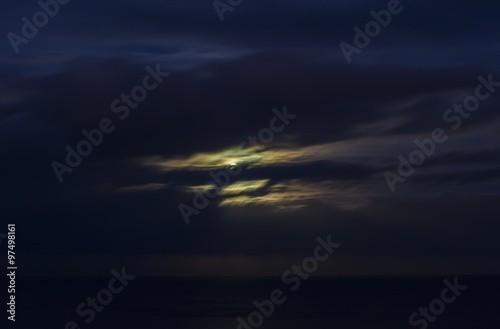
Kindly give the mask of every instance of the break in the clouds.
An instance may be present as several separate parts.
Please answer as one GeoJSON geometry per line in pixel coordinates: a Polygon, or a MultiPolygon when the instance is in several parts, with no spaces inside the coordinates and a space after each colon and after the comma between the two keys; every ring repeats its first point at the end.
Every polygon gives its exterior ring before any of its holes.
{"type": "MultiPolygon", "coordinates": [[[[7,221],[17,221],[29,243],[19,243],[20,250],[32,258],[31,273],[37,274],[37,260],[56,254],[67,260],[65,268],[44,261],[44,275],[77,274],[81,269],[111,258],[128,257],[145,274],[199,272],[204,256],[225,260],[216,268],[200,272],[210,274],[228,274],[232,264],[266,264],[271,256],[278,258],[307,253],[308,242],[325,232],[338,236],[344,247],[342,262],[347,270],[332,270],[327,273],[371,274],[373,262],[384,262],[387,274],[433,273],[451,271],[467,273],[470,266],[497,273],[489,264],[494,261],[500,247],[496,238],[500,180],[498,160],[500,96],[495,93],[455,131],[446,130],[450,138],[393,194],[388,188],[383,173],[398,167],[398,155],[407,156],[415,147],[414,140],[428,138],[433,129],[444,128],[443,113],[475,90],[478,75],[491,75],[500,82],[498,23],[495,4],[423,0],[403,3],[404,11],[393,17],[390,25],[347,65],[338,43],[353,39],[354,29],[371,19],[370,11],[382,9],[387,3],[335,1],[245,1],[221,23],[210,1],[79,1],[74,0],[61,7],[59,13],[26,44],[21,44],[16,55],[7,37],[8,32],[22,33],[22,16],[30,18],[40,7],[30,1],[2,1],[1,28],[4,38],[0,45],[0,148],[4,156],[2,192],[7,221]],[[56,159],[64,159],[66,145],[74,146],[83,138],[81,130],[95,128],[103,117],[111,116],[110,103],[142,81],[145,66],[159,65],[172,74],[124,121],[115,120],[116,130],[60,185],[50,165],[56,159]],[[210,173],[230,166],[240,166],[242,170],[188,227],[176,208],[213,184],[210,173]],[[285,106],[298,117],[269,143],[253,147],[238,147],[248,136],[269,125],[271,109],[285,106]],[[165,271],[165,261],[184,266],[176,258],[191,255],[185,269],[165,271]],[[433,270],[436,263],[454,264],[433,270]],[[408,264],[421,261],[422,270],[408,264]],[[82,262],[68,261],[77,255],[82,262]]],[[[267,274],[264,266],[251,273],[267,274]]]]}

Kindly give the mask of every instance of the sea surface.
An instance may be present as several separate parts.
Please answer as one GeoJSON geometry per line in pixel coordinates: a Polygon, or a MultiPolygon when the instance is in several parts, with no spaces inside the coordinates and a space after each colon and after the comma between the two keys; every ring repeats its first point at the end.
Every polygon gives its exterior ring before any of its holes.
{"type": "MultiPolygon", "coordinates": [[[[247,318],[256,309],[252,302],[268,299],[272,290],[281,289],[286,299],[281,305],[276,305],[273,314],[265,318],[260,328],[279,329],[390,329],[423,328],[423,325],[413,326],[409,324],[409,316],[421,307],[427,307],[432,300],[440,297],[445,277],[452,281],[454,276],[444,277],[407,278],[312,278],[302,281],[301,286],[294,292],[278,278],[255,279],[247,278],[192,279],[168,278],[136,278],[100,312],[96,312],[95,318],[89,325],[76,312],[76,307],[88,297],[95,297],[100,289],[106,288],[110,278],[38,279],[17,278],[18,284],[15,327],[10,322],[0,328],[39,329],[65,329],[69,320],[78,323],[78,328],[113,329],[185,328],[194,329],[238,329],[237,317],[247,318]]],[[[432,322],[428,322],[428,329],[500,329],[500,277],[459,277],[459,283],[469,287],[452,303],[446,305],[443,313],[432,322]]]]}

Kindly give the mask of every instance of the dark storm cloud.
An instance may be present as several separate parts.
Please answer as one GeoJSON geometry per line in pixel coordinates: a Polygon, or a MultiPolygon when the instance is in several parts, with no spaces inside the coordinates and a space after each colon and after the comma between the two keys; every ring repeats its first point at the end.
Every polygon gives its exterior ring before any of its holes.
{"type": "MultiPolygon", "coordinates": [[[[499,230],[492,214],[498,214],[498,135],[489,134],[499,122],[500,95],[494,94],[404,186],[404,199],[388,194],[382,172],[397,167],[397,155],[411,152],[414,138],[427,138],[432,130],[443,125],[442,112],[474,91],[478,76],[492,74],[500,81],[498,25],[493,4],[419,1],[404,4],[405,10],[348,66],[338,46],[341,41],[352,42],[354,25],[362,27],[370,18],[369,11],[385,9],[387,1],[318,1],[244,2],[221,23],[210,1],[84,1],[71,1],[15,56],[6,36],[0,46],[0,148],[6,159],[0,166],[5,175],[2,187],[6,212],[26,226],[24,251],[33,254],[105,254],[154,253],[170,255],[221,254],[290,254],[303,252],[321,231],[338,231],[348,253],[353,255],[436,256],[456,256],[468,252],[473,255],[490,255],[499,250],[491,232],[499,230]],[[277,214],[262,206],[244,210],[220,208],[215,201],[187,228],[176,207],[193,196],[181,190],[184,185],[201,185],[211,181],[207,170],[182,170],[167,172],[141,165],[137,161],[154,155],[167,159],[233,147],[268,124],[273,109],[285,106],[299,117],[270,145],[279,151],[281,143],[292,149],[331,143],[369,139],[345,158],[315,158],[300,164],[269,165],[245,170],[234,182],[267,178],[273,183],[284,183],[297,178],[303,183],[333,182],[368,187],[359,199],[368,200],[363,208],[348,211],[326,201],[306,200],[306,207],[295,213],[277,214]],[[50,166],[53,160],[64,162],[66,145],[75,146],[82,138],[81,129],[95,129],[103,116],[112,118],[118,128],[60,185],[50,166]],[[142,81],[146,65],[159,65],[172,74],[122,123],[110,109],[112,101],[142,81]],[[463,194],[434,196],[449,191],[458,191],[463,194]],[[148,240],[147,244],[130,243],[131,239],[148,240]],[[470,239],[467,251],[459,239],[470,239]],[[156,186],[151,190],[134,187],[156,186]],[[482,192],[489,196],[470,196],[482,192]],[[484,210],[476,212],[478,203],[484,210]]],[[[3,1],[1,33],[20,32],[22,16],[29,16],[39,9],[35,1],[3,1]]]]}

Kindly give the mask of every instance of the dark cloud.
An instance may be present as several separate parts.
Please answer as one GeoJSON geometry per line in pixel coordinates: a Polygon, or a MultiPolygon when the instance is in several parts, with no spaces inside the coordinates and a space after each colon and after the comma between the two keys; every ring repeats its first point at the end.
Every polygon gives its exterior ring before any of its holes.
{"type": "MultiPolygon", "coordinates": [[[[55,18],[15,55],[6,36],[0,46],[0,149],[5,158],[0,167],[4,174],[1,189],[8,221],[17,221],[24,231],[20,251],[33,257],[56,255],[190,255],[289,255],[305,253],[316,236],[332,231],[344,242],[347,256],[360,257],[459,257],[494,257],[500,246],[495,241],[499,170],[498,130],[500,98],[496,93],[455,132],[441,119],[445,110],[474,92],[478,76],[491,74],[499,81],[498,22],[494,3],[416,1],[403,3],[405,9],[348,65],[339,47],[340,41],[353,42],[354,28],[371,20],[370,11],[385,9],[387,2],[312,1],[244,2],[221,23],[210,1],[88,1],[65,4],[55,18]],[[278,161],[249,166],[231,182],[268,179],[267,187],[252,196],[267,196],[275,184],[285,188],[317,186],[317,198],[300,195],[298,210],[281,212],[268,205],[259,204],[242,207],[220,207],[222,198],[216,199],[187,227],[177,207],[180,202],[190,202],[193,196],[185,187],[211,183],[208,168],[185,167],[169,171],[144,165],[145,158],[188,159],[201,153],[217,154],[240,143],[269,125],[273,108],[281,109],[285,106],[298,117],[264,149],[270,153],[286,154],[278,161]],[[390,194],[383,175],[386,170],[397,171],[399,154],[407,156],[415,147],[412,140],[426,138],[440,126],[451,136],[395,194],[390,194]],[[66,144],[74,147],[83,138],[82,129],[95,129],[102,118],[110,118],[117,127],[60,185],[50,165],[54,161],[64,162],[66,144]],[[113,101],[143,81],[147,64],[172,73],[122,122],[110,107],[113,101]]],[[[2,33],[20,33],[22,16],[29,16],[40,9],[35,2],[3,1],[5,8],[0,15],[2,33]]]]}

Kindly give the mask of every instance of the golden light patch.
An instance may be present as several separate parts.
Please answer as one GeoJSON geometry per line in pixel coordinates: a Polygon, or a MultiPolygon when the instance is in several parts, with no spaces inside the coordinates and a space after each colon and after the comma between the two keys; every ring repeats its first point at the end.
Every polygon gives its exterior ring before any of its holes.
{"type": "Polygon", "coordinates": [[[229,194],[220,202],[219,207],[226,207],[261,206],[272,207],[277,211],[294,211],[305,207],[310,201],[315,200],[321,201],[326,204],[330,204],[343,209],[356,209],[364,206],[368,201],[368,197],[360,186],[354,187],[348,184],[331,181],[325,181],[313,183],[297,179],[280,182],[269,186],[265,185],[260,187],[262,194],[258,195],[249,195],[242,192],[236,195],[229,194]]]}
{"type": "Polygon", "coordinates": [[[356,139],[301,147],[285,144],[276,144],[272,149],[262,146],[258,147],[246,147],[248,148],[235,147],[213,152],[197,153],[187,156],[180,156],[168,158],[156,157],[151,157],[140,160],[142,165],[147,166],[153,166],[165,171],[186,170],[214,170],[237,166],[254,167],[279,166],[313,162],[317,161],[328,160],[332,161],[343,158],[356,159],[359,161],[365,161],[364,158],[374,153],[380,153],[384,148],[379,145],[375,147],[375,141],[370,139],[356,139]]]}
{"type": "Polygon", "coordinates": [[[222,189],[221,194],[222,195],[237,195],[241,194],[254,192],[266,186],[269,181],[268,179],[264,180],[244,181],[240,181],[232,184],[222,189]]]}
{"type": "Polygon", "coordinates": [[[168,159],[163,159],[159,157],[153,157],[142,160],[143,165],[150,166],[154,166],[166,171],[181,170],[213,170],[226,168],[230,166],[243,165],[250,165],[259,163],[263,159],[261,155],[251,148],[243,149],[237,147],[233,147],[222,151],[209,153],[198,153],[185,157],[176,157],[168,159]]]}

